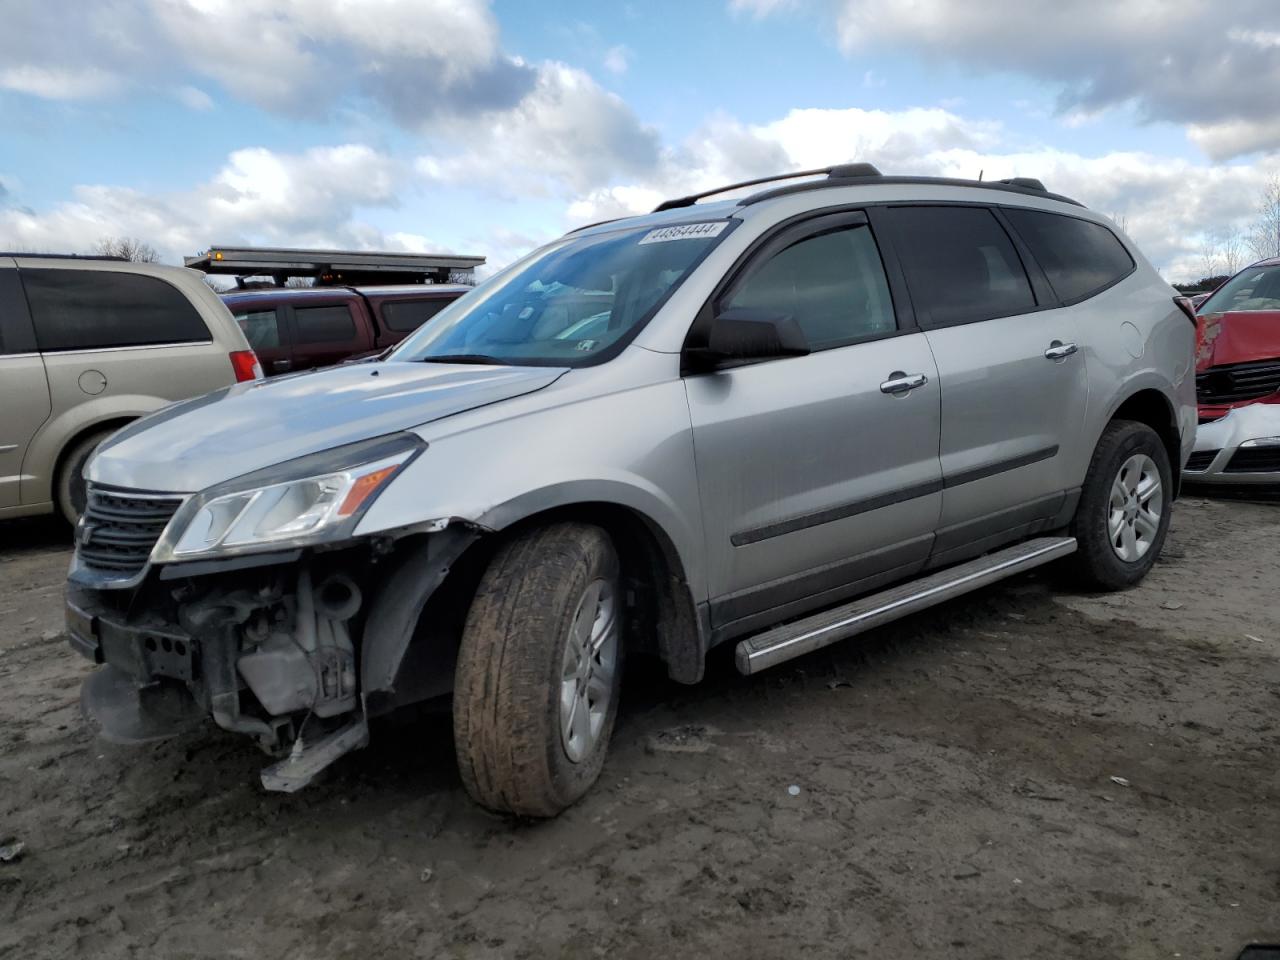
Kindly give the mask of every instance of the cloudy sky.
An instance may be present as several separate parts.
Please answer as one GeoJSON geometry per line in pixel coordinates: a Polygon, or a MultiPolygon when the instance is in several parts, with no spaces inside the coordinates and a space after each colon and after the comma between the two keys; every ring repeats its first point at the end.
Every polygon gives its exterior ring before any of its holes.
{"type": "Polygon", "coordinates": [[[1250,225],[1264,182],[1280,165],[1280,0],[910,0],[652,0],[648,2],[411,0],[0,0],[0,249],[85,251],[103,236],[139,236],[171,262],[216,243],[260,243],[483,253],[497,266],[580,223],[652,208],[661,198],[735,179],[844,161],[869,160],[886,172],[972,177],[1030,176],[1119,219],[1169,280],[1200,277],[1206,236],[1250,225]]]}

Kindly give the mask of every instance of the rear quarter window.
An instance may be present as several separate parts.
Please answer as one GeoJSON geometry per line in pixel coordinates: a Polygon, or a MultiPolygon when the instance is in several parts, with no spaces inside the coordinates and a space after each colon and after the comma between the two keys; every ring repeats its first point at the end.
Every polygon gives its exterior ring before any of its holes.
{"type": "Polygon", "coordinates": [[[1135,269],[1135,263],[1122,243],[1113,232],[1101,224],[1073,217],[1029,209],[1005,208],[1004,213],[1041,267],[1059,299],[1068,304],[1081,301],[1099,293],[1130,274],[1135,269]]]}
{"type": "Polygon", "coordinates": [[[380,306],[380,313],[384,324],[389,330],[397,332],[411,332],[433,317],[451,303],[453,299],[437,298],[428,299],[387,301],[380,306]]]}
{"type": "Polygon", "coordinates": [[[113,271],[25,268],[20,271],[39,347],[43,351],[65,351],[210,341],[210,333],[193,304],[176,287],[156,277],[113,271]]]}

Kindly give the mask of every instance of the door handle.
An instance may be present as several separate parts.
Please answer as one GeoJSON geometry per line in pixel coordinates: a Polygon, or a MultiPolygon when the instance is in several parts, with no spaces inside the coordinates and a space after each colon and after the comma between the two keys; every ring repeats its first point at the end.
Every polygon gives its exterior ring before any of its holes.
{"type": "Polygon", "coordinates": [[[1076,353],[1078,349],[1077,345],[1073,342],[1064,343],[1055,339],[1044,352],[1045,358],[1055,361],[1061,361],[1076,353]]]}
{"type": "Polygon", "coordinates": [[[292,365],[291,360],[285,359],[278,359],[273,361],[271,365],[273,370],[277,372],[282,372],[290,370],[292,365]]]}
{"type": "Polygon", "coordinates": [[[928,381],[928,377],[924,374],[907,374],[901,371],[894,371],[889,378],[880,384],[880,392],[891,395],[903,395],[912,390],[925,385],[928,381]]]}

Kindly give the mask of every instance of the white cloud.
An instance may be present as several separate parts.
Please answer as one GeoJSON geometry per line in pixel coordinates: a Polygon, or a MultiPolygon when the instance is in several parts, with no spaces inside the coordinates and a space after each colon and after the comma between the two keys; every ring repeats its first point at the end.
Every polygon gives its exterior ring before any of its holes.
{"type": "Polygon", "coordinates": [[[398,206],[399,189],[411,175],[398,162],[362,144],[314,148],[298,154],[277,153],[261,147],[234,151],[212,179],[189,190],[158,194],[111,185],[86,185],[75,188],[73,198],[42,211],[0,205],[0,247],[66,252],[85,252],[100,236],[140,236],[157,248],[168,263],[215,243],[253,243],[340,247],[409,249],[429,246],[429,240],[408,234],[386,233],[358,219],[357,209],[398,206]]]}
{"type": "MultiPolygon", "coordinates": [[[[1226,5],[1197,0],[1076,0],[989,0],[979,5],[943,0],[914,0],[908,3],[885,3],[881,0],[838,0],[834,8],[838,45],[851,56],[908,52],[930,61],[950,61],[983,72],[1011,71],[1049,82],[1059,89],[1059,109],[1071,118],[1132,104],[1143,118],[1191,125],[1196,141],[1215,159],[1280,146],[1280,99],[1268,93],[1280,87],[1280,5],[1274,0],[1236,0],[1226,5]]],[[[730,10],[762,18],[791,6],[781,0],[731,0],[730,10]]]]}
{"type": "Polygon", "coordinates": [[[213,110],[214,103],[211,97],[201,89],[188,85],[177,87],[173,95],[180,103],[192,110],[202,112],[213,110]]]}
{"type": "Polygon", "coordinates": [[[92,66],[84,67],[46,66],[31,64],[18,64],[0,69],[0,87],[52,100],[94,99],[109,96],[117,92],[121,86],[120,79],[110,72],[92,66]]]}
{"type": "Polygon", "coordinates": [[[605,68],[611,73],[618,75],[626,73],[629,68],[633,53],[626,45],[616,45],[605,51],[602,62],[605,68]]]}
{"type": "Polygon", "coordinates": [[[538,72],[536,87],[511,110],[477,117],[450,127],[450,141],[461,148],[426,154],[417,161],[418,172],[430,179],[453,184],[488,185],[500,193],[512,195],[561,185],[581,192],[619,175],[630,176],[647,173],[657,161],[660,146],[656,132],[642,124],[621,98],[603,89],[583,71],[558,63],[547,63],[538,72]]]}
{"type": "Polygon", "coordinates": [[[797,6],[797,0],[729,0],[729,10],[735,14],[743,14],[758,18],[764,17],[797,6]]]}

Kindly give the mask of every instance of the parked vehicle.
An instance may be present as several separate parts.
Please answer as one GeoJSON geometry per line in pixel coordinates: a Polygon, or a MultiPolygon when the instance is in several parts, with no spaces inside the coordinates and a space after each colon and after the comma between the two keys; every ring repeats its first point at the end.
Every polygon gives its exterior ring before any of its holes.
{"type": "Polygon", "coordinates": [[[261,376],[257,361],[229,313],[198,274],[183,269],[102,258],[0,254],[0,457],[0,519],[56,511],[74,523],[85,506],[84,465],[98,445],[115,430],[170,403],[261,376]]]}
{"type": "Polygon", "coordinates": [[[206,715],[284,758],[262,772],[267,788],[292,791],[369,736],[368,720],[397,706],[451,693],[458,766],[470,795],[493,810],[552,816],[588,790],[604,764],[626,659],[650,653],[681,683],[698,682],[709,648],[732,641],[741,671],[755,672],[1014,573],[1063,557],[1093,587],[1118,590],[1140,581],[1159,555],[1195,428],[1194,326],[1156,271],[1104,218],[1028,179],[986,183],[883,175],[863,163],[809,172],[826,178],[767,187],[741,200],[696,203],[717,191],[663,203],[654,214],[582,228],[516,262],[403,343],[387,359],[233,391],[133,426],[104,446],[92,462],[84,539],[118,531],[115,555],[79,549],[69,575],[68,622],[73,646],[100,664],[82,694],[89,714],[115,739],[150,739],[206,715]]]}
{"type": "Polygon", "coordinates": [[[1260,261],[1244,269],[1221,286],[1200,306],[1197,357],[1197,387],[1200,423],[1194,450],[1186,466],[1188,479],[1199,484],[1230,485],[1245,488],[1280,484],[1280,258],[1260,261]]]}
{"type": "Polygon", "coordinates": [[[462,285],[411,285],[356,287],[267,288],[223,294],[223,298],[260,359],[267,376],[333,365],[349,359],[369,357],[392,347],[473,287],[462,285]]]}

